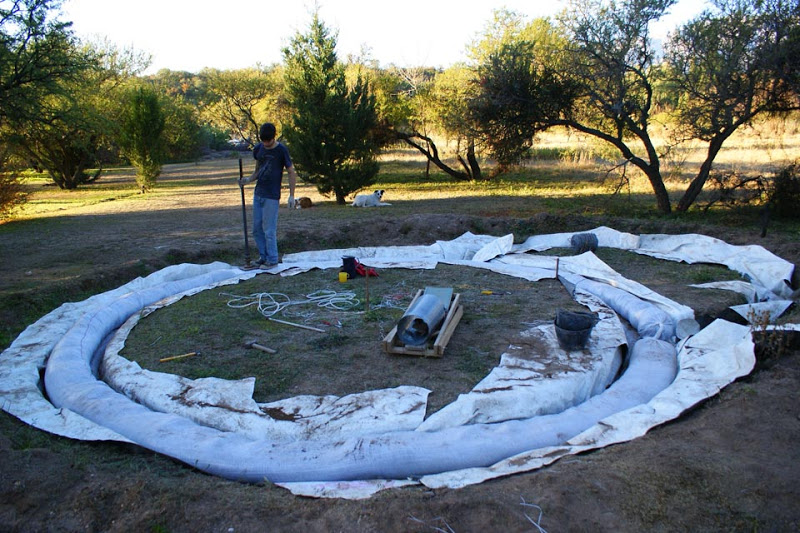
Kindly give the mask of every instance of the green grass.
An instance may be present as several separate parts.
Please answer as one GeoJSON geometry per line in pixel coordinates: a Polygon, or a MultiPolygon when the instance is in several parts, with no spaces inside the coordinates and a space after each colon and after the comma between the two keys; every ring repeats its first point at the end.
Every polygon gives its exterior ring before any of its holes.
{"type": "MultiPolygon", "coordinates": [[[[530,164],[489,180],[477,181],[456,181],[434,167],[427,179],[424,175],[424,165],[407,150],[397,150],[403,157],[384,157],[376,187],[387,189],[387,198],[399,213],[440,210],[443,202],[454,202],[450,210],[483,216],[504,216],[527,217],[539,212],[568,213],[645,218],[664,218],[657,210],[649,183],[632,169],[628,174],[629,184],[618,191],[619,177],[615,173],[607,174],[608,165],[596,162],[584,163],[565,163],[562,158],[533,160],[530,164]]],[[[235,159],[200,164],[168,165],[156,187],[147,194],[141,194],[135,185],[132,169],[113,169],[97,182],[72,191],[62,191],[54,187],[46,187],[47,180],[40,175],[26,179],[28,192],[32,193],[28,203],[21,213],[22,218],[53,214],[78,207],[86,208],[108,202],[132,202],[137,204],[229,184],[239,175],[235,159]]],[[[745,224],[752,225],[758,222],[758,209],[743,209],[738,211],[714,210],[704,214],[696,210],[672,217],[728,225],[745,224]]],[[[334,209],[327,215],[335,220],[354,217],[352,213],[334,209]]],[[[676,200],[682,183],[667,182],[676,200]]],[[[558,148],[541,148],[546,151],[558,148]]],[[[781,226],[777,220],[772,225],[781,226]]]]}
{"type": "Polygon", "coordinates": [[[366,285],[363,279],[340,284],[334,271],[315,271],[285,279],[273,276],[261,276],[234,286],[205,291],[152,313],[140,321],[127,340],[122,355],[151,370],[179,374],[191,379],[211,377],[233,380],[256,376],[255,397],[260,401],[270,401],[292,394],[347,394],[377,388],[411,384],[438,388],[435,402],[443,402],[470,387],[498,362],[497,340],[486,335],[462,357],[465,348],[454,342],[450,359],[421,361],[413,357],[388,357],[381,349],[381,341],[401,316],[416,289],[431,285],[453,286],[469,304],[465,321],[482,330],[510,328],[517,332],[519,314],[528,304],[526,300],[489,298],[480,295],[480,290],[488,284],[493,287],[518,288],[521,282],[515,278],[443,265],[435,271],[386,270],[370,282],[371,311],[364,312],[366,285]],[[361,304],[352,311],[332,311],[312,305],[294,306],[277,318],[324,329],[322,334],[268,321],[254,306],[242,307],[228,305],[237,297],[261,293],[281,293],[296,301],[318,290],[353,290],[361,304]],[[276,350],[279,354],[268,354],[244,347],[252,339],[276,350]],[[162,358],[190,352],[201,352],[197,357],[160,362],[162,358]],[[431,374],[430,365],[436,365],[444,375],[431,374]],[[454,368],[462,373],[456,380],[451,374],[454,368]],[[395,307],[382,306],[387,301],[395,302],[395,307]]]}

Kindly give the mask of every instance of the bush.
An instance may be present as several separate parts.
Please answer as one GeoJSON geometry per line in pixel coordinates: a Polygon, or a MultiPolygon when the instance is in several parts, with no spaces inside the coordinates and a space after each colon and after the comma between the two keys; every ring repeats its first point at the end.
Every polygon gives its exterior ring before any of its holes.
{"type": "Polygon", "coordinates": [[[763,204],[765,198],[769,198],[768,181],[763,175],[751,176],[743,176],[735,170],[717,173],[713,172],[709,175],[708,182],[712,187],[709,193],[709,199],[703,208],[707,212],[714,204],[731,209],[752,205],[758,205],[763,204]]]}
{"type": "Polygon", "coordinates": [[[20,177],[14,173],[0,172],[0,221],[4,220],[10,216],[10,214],[15,207],[25,202],[26,195],[23,191],[20,177]]]}
{"type": "Polygon", "coordinates": [[[796,219],[800,218],[800,175],[798,167],[799,163],[794,163],[779,170],[775,175],[772,181],[769,196],[769,202],[772,207],[773,215],[779,218],[792,218],[796,219]]]}
{"type": "Polygon", "coordinates": [[[16,167],[13,163],[9,164],[12,158],[5,150],[0,156],[0,221],[7,219],[10,215],[14,208],[22,204],[26,201],[27,194],[23,191],[22,184],[22,178],[19,173],[10,170],[11,166],[16,167]]]}

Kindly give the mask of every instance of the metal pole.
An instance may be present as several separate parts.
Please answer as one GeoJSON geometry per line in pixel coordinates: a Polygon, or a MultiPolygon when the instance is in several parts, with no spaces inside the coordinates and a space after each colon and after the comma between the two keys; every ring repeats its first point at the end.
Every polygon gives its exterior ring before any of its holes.
{"type": "MultiPolygon", "coordinates": [[[[242,214],[244,238],[245,267],[251,267],[251,261],[249,251],[248,230],[246,212],[246,207],[244,191],[244,187],[240,184],[242,208],[242,214]]],[[[242,160],[240,157],[238,161],[239,165],[239,178],[243,179],[243,169],[242,160]]]]}

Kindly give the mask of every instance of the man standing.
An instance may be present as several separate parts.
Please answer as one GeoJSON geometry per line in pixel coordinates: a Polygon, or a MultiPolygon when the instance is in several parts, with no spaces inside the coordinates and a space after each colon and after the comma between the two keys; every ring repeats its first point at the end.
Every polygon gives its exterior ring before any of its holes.
{"type": "Polygon", "coordinates": [[[293,208],[297,176],[287,148],[276,140],[276,129],[273,123],[263,123],[259,132],[260,143],[253,149],[253,155],[257,162],[256,169],[249,178],[241,178],[238,183],[242,186],[257,179],[253,200],[253,234],[260,255],[257,265],[261,268],[270,268],[278,264],[277,233],[278,212],[283,172],[285,167],[289,177],[289,192],[288,207],[293,208]]]}

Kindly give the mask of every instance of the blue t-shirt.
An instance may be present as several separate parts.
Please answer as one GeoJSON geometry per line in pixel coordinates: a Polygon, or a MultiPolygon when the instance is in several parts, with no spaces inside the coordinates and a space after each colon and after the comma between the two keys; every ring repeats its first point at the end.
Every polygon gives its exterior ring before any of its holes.
{"type": "Polygon", "coordinates": [[[259,143],[253,150],[253,157],[258,161],[259,167],[257,178],[257,182],[254,193],[258,196],[265,198],[279,200],[283,170],[292,166],[288,149],[283,144],[278,143],[273,147],[268,149],[264,147],[263,143],[259,143]]]}

